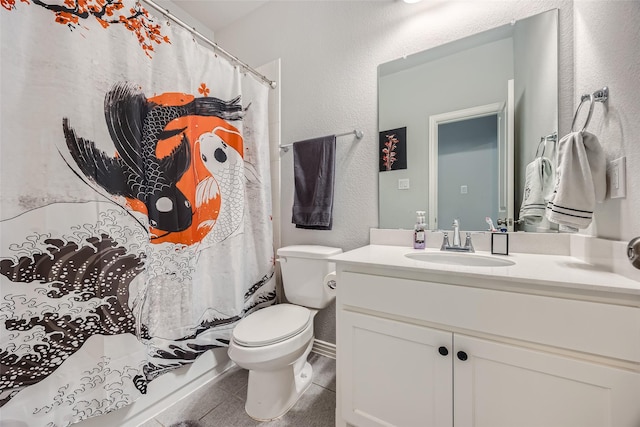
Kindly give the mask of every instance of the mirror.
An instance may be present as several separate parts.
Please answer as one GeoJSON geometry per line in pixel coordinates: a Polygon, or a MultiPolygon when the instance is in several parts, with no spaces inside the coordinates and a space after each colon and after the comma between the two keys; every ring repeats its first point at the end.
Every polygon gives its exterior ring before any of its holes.
{"type": "MultiPolygon", "coordinates": [[[[378,100],[380,144],[379,202],[379,228],[414,228],[416,211],[427,211],[429,229],[449,229],[454,218],[459,218],[463,230],[487,230],[486,217],[491,217],[495,225],[497,218],[516,220],[522,200],[525,167],[536,157],[536,150],[546,137],[558,131],[558,10],[551,10],[522,20],[380,65],[378,69],[378,100]]],[[[550,225],[545,219],[530,230],[542,231],[550,225]]],[[[547,146],[545,156],[549,157],[555,147],[547,146]]]]}

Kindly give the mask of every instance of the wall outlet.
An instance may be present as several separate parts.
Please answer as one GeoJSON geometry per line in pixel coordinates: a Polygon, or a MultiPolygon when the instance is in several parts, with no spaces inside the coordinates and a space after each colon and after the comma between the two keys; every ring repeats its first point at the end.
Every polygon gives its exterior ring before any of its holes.
{"type": "Polygon", "coordinates": [[[398,189],[401,190],[405,190],[410,188],[410,180],[408,179],[398,179],[398,189]]]}
{"type": "Polygon", "coordinates": [[[608,182],[609,186],[609,193],[611,198],[622,198],[626,197],[626,156],[610,161],[608,170],[609,174],[609,178],[608,182]]]}

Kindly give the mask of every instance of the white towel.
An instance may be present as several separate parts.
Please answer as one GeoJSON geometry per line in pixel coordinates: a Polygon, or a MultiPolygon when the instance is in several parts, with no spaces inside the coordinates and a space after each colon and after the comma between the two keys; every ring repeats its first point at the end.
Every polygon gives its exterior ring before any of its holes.
{"type": "Polygon", "coordinates": [[[558,156],[555,189],[547,206],[546,217],[552,222],[578,228],[587,228],[591,222],[596,202],[603,202],[606,192],[606,157],[596,136],[587,132],[572,132],[561,139],[558,145],[558,156]]]}
{"type": "Polygon", "coordinates": [[[550,160],[545,157],[537,157],[532,162],[527,165],[525,175],[525,184],[522,204],[520,211],[519,218],[524,220],[528,224],[538,223],[544,218],[546,205],[550,198],[554,187],[554,171],[550,160]]]}

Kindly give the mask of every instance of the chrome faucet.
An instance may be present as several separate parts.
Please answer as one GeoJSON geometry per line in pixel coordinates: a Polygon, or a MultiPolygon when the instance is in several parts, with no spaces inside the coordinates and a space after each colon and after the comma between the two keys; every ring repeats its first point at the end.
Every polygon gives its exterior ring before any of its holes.
{"type": "Polygon", "coordinates": [[[459,230],[459,220],[455,218],[452,225],[453,229],[453,246],[456,247],[460,247],[461,245],[461,240],[459,230]]]}
{"type": "Polygon", "coordinates": [[[445,232],[443,238],[443,242],[440,249],[442,251],[475,252],[471,239],[471,233],[467,232],[464,246],[461,245],[461,241],[459,227],[459,220],[455,219],[453,222],[453,244],[450,244],[449,240],[448,233],[445,232]]]}

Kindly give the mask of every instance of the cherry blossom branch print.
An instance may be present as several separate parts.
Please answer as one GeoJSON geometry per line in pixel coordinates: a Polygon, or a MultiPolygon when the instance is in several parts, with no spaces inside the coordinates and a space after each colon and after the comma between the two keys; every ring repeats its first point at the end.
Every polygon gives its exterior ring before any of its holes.
{"type": "MultiPolygon", "coordinates": [[[[15,5],[16,1],[14,0],[0,0],[0,5],[5,9],[9,11],[15,9],[15,5]]],[[[20,0],[21,2],[29,4],[28,3],[30,2],[27,0],[20,0]]]]}
{"type": "MultiPolygon", "coordinates": [[[[150,58],[154,48],[154,44],[171,43],[168,37],[161,34],[161,25],[154,22],[146,9],[136,2],[134,6],[125,11],[125,6],[122,0],[65,0],[61,3],[49,3],[42,0],[31,0],[34,4],[42,7],[54,13],[55,22],[66,26],[72,31],[80,27],[80,20],[85,20],[94,17],[104,29],[112,25],[122,25],[134,34],[145,54],[150,58]]],[[[16,0],[0,0],[2,7],[9,11],[16,9],[16,0]]],[[[19,0],[23,3],[30,4],[29,0],[19,0]]]]}
{"type": "Polygon", "coordinates": [[[396,160],[396,155],[395,151],[398,143],[399,142],[395,135],[396,134],[390,134],[386,136],[387,140],[384,142],[384,146],[382,150],[382,159],[387,171],[391,170],[393,164],[396,160]]]}
{"type": "Polygon", "coordinates": [[[387,130],[379,132],[379,146],[380,152],[379,171],[382,172],[403,169],[407,169],[407,149],[406,145],[407,141],[406,136],[407,134],[405,126],[401,128],[387,130]]]}

